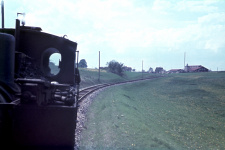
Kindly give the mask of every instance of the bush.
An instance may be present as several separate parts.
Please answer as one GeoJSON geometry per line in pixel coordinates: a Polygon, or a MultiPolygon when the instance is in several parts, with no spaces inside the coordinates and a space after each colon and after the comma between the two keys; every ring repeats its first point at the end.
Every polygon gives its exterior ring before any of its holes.
{"type": "Polygon", "coordinates": [[[109,62],[107,62],[108,67],[108,71],[116,74],[120,76],[124,75],[123,74],[123,63],[120,63],[114,60],[113,60],[109,62]]]}
{"type": "Polygon", "coordinates": [[[82,68],[87,68],[87,63],[85,59],[81,59],[79,63],[78,64],[79,67],[82,68]]]}

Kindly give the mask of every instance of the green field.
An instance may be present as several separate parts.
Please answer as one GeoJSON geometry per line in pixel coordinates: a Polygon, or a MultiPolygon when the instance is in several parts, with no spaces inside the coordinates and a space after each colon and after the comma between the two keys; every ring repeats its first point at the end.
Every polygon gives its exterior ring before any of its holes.
{"type": "Polygon", "coordinates": [[[85,124],[85,130],[83,130],[80,144],[80,149],[225,149],[225,73],[208,72],[210,73],[200,73],[178,74],[168,75],[167,77],[118,86],[108,88],[99,94],[88,110],[87,115],[87,121],[85,124]]]}
{"type": "MultiPolygon", "coordinates": [[[[123,76],[119,76],[119,75],[108,72],[104,70],[101,70],[100,75],[100,81],[99,78],[99,70],[97,69],[79,68],[81,79],[80,88],[91,86],[96,84],[111,83],[119,82],[124,81],[138,79],[142,78],[142,73],[138,72],[124,72],[124,74],[123,76]]],[[[145,73],[143,74],[143,78],[150,77],[150,76],[154,76],[153,74],[145,73]]]]}

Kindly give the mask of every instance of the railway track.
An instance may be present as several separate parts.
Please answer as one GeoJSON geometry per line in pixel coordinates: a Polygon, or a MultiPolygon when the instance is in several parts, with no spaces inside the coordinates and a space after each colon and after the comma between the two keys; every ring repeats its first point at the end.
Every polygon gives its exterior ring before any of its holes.
{"type": "Polygon", "coordinates": [[[78,99],[79,102],[83,100],[81,99],[83,99],[92,93],[97,90],[105,87],[110,86],[110,84],[99,84],[97,85],[91,86],[80,90],[79,93],[79,101],[78,99]]]}
{"type": "Polygon", "coordinates": [[[149,78],[141,79],[134,80],[121,82],[109,84],[100,84],[81,89],[79,92],[78,105],[79,105],[77,115],[77,123],[75,135],[75,150],[79,150],[79,145],[81,136],[80,135],[82,131],[82,130],[86,128],[84,123],[86,119],[85,119],[86,117],[85,116],[89,106],[92,102],[93,99],[88,97],[89,95],[98,90],[103,88],[112,86],[122,84],[132,83],[140,81],[153,79],[155,78],[164,77],[162,76],[156,76],[158,77],[153,77],[149,78]]]}
{"type": "Polygon", "coordinates": [[[133,80],[120,82],[108,84],[100,84],[96,85],[81,89],[79,92],[79,96],[78,103],[79,103],[85,98],[92,93],[100,89],[111,86],[122,84],[131,83],[140,81],[153,79],[155,78],[164,77],[162,76],[158,76],[156,77],[152,77],[148,78],[140,79],[133,80]]]}

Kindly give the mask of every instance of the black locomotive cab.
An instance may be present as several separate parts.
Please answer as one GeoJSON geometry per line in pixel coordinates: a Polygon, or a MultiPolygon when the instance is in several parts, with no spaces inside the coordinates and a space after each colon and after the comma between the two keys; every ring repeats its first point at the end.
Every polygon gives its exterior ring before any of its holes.
{"type": "Polygon", "coordinates": [[[46,149],[73,149],[75,142],[75,135],[77,108],[77,103],[80,79],[78,69],[76,65],[76,55],[77,43],[69,40],[65,38],[42,32],[40,27],[28,27],[20,24],[20,20],[16,19],[16,25],[15,29],[4,28],[0,29],[0,149],[7,147],[8,149],[13,148],[23,148],[31,149],[35,148],[46,149]],[[53,63],[54,55],[59,57],[56,63],[53,63]]]}

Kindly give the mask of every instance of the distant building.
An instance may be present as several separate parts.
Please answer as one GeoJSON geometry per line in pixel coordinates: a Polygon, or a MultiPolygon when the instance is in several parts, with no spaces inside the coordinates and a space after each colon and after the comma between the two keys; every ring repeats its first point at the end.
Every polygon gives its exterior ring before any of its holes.
{"type": "Polygon", "coordinates": [[[156,67],[155,72],[156,73],[163,73],[164,71],[162,67],[156,67]]]}
{"type": "Polygon", "coordinates": [[[169,73],[183,73],[185,71],[182,69],[172,69],[167,72],[169,73]]]}
{"type": "Polygon", "coordinates": [[[185,72],[207,72],[210,70],[200,65],[194,65],[190,66],[187,64],[184,69],[185,72]]]}

